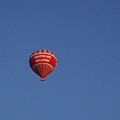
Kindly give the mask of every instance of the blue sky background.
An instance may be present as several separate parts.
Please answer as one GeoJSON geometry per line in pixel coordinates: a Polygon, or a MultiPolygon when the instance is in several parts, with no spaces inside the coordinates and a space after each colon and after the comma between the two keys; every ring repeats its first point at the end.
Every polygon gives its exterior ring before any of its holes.
{"type": "Polygon", "coordinates": [[[0,60],[0,120],[120,120],[120,1],[118,0],[0,0],[0,51],[1,55],[0,60]],[[34,73],[33,73],[28,64],[29,58],[33,51],[41,48],[52,50],[56,55],[58,60],[58,64],[54,72],[47,76],[45,82],[41,82],[38,76],[34,73]]]}

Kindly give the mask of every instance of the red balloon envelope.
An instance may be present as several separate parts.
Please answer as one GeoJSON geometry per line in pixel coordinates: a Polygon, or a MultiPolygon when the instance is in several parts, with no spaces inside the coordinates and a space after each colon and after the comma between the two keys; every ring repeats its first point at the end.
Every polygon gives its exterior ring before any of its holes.
{"type": "Polygon", "coordinates": [[[42,49],[43,50],[38,50],[32,53],[32,54],[29,59],[29,63],[31,68],[35,73],[41,77],[41,80],[45,80],[45,77],[53,71],[57,64],[57,60],[56,56],[52,52],[48,50],[42,49]]]}

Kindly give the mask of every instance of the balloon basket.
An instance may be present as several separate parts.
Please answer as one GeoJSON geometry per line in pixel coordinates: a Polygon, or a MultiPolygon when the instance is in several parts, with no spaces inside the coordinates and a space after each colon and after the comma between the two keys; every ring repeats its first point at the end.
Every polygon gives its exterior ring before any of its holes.
{"type": "Polygon", "coordinates": [[[45,78],[40,78],[41,81],[45,81],[45,78]]]}

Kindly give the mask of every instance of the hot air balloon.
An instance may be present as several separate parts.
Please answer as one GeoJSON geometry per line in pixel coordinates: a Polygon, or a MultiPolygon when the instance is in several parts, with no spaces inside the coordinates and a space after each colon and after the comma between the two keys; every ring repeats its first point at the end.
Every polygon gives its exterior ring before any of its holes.
{"type": "Polygon", "coordinates": [[[44,81],[46,76],[52,72],[55,68],[57,64],[57,59],[53,52],[50,51],[45,49],[40,49],[42,50],[38,50],[34,52],[33,52],[29,59],[29,64],[32,70],[39,76],[40,76],[41,80],[44,81]]]}

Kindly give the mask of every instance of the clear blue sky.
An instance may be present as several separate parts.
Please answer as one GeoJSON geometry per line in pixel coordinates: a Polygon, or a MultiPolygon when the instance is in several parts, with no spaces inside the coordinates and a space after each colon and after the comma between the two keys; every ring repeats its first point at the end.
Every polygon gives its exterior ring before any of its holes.
{"type": "Polygon", "coordinates": [[[1,54],[0,61],[0,120],[120,120],[120,0],[0,0],[0,50],[1,54]],[[28,63],[30,54],[36,50],[41,48],[52,50],[56,55],[58,60],[58,64],[54,72],[47,76],[45,82],[41,82],[39,78],[30,68],[28,63]]]}

